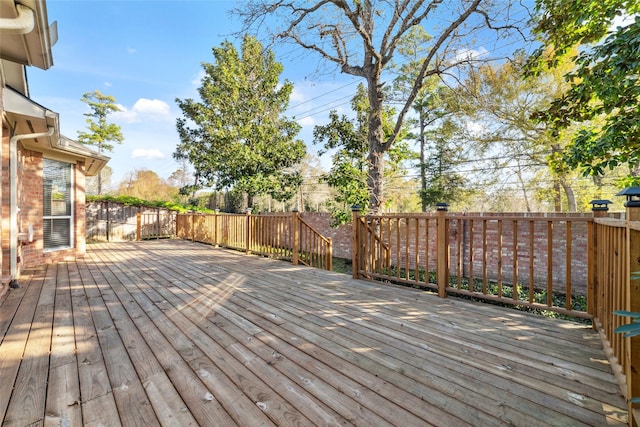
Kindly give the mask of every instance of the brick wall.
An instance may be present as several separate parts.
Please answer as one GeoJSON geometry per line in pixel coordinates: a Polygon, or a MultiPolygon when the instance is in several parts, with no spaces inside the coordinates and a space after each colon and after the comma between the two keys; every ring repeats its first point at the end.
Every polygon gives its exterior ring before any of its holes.
{"type": "Polygon", "coordinates": [[[323,236],[332,238],[333,250],[334,257],[347,259],[351,259],[352,235],[352,225],[350,224],[342,225],[338,227],[331,227],[332,218],[329,213],[303,212],[299,215],[323,236]]]}
{"type": "MultiPolygon", "coordinates": [[[[23,240],[17,245],[18,264],[18,273],[22,269],[46,263],[73,259],[86,253],[85,236],[85,186],[84,163],[79,161],[74,168],[75,197],[74,206],[74,248],[63,250],[45,252],[43,244],[43,154],[38,152],[25,149],[18,142],[17,153],[17,201],[19,210],[17,218],[18,232],[24,235],[28,234],[30,225],[33,230],[33,241],[23,240]]],[[[3,129],[2,145],[2,184],[0,189],[2,197],[2,226],[1,230],[2,240],[2,287],[0,287],[0,296],[5,292],[11,278],[10,265],[10,222],[9,133],[7,129],[3,129]]]]}
{"type": "MultiPolygon", "coordinates": [[[[519,281],[528,283],[532,258],[533,264],[534,282],[538,288],[547,287],[548,257],[548,218],[555,218],[551,231],[551,267],[554,290],[562,290],[567,280],[567,264],[571,265],[571,285],[577,293],[586,292],[587,252],[587,224],[579,218],[591,218],[592,214],[554,214],[550,216],[543,214],[523,214],[507,214],[511,217],[520,217],[524,220],[517,223],[517,266],[515,270],[519,281]],[[567,263],[567,219],[578,218],[571,223],[571,257],[567,263]],[[539,218],[534,222],[533,235],[533,254],[530,250],[530,239],[529,218],[539,218]]],[[[461,272],[463,277],[469,277],[470,271],[475,279],[482,279],[484,275],[483,266],[486,252],[487,278],[494,281],[498,279],[500,270],[503,283],[512,283],[514,276],[514,233],[513,222],[505,220],[502,224],[500,258],[498,248],[499,244],[498,223],[495,218],[506,214],[483,214],[482,219],[455,221],[451,221],[449,233],[451,275],[458,275],[458,260],[461,260],[461,272]],[[458,254],[458,238],[462,244],[458,254]],[[483,235],[483,226],[486,230],[486,242],[483,235]],[[471,260],[471,246],[473,250],[473,264],[471,260]]],[[[436,223],[434,215],[423,215],[419,221],[392,215],[390,226],[385,222],[382,226],[383,240],[390,246],[392,265],[415,270],[416,260],[421,267],[428,263],[428,269],[433,272],[436,267],[436,223]]],[[[305,212],[300,215],[313,227],[326,237],[331,237],[333,241],[333,252],[335,257],[350,259],[352,243],[352,224],[334,228],[330,227],[331,219],[330,214],[305,212]]]]}

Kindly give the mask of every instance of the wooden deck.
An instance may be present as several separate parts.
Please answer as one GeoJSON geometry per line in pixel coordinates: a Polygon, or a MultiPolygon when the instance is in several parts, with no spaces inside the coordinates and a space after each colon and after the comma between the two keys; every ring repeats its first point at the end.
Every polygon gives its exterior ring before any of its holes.
{"type": "Polygon", "coordinates": [[[443,299],[411,289],[353,280],[347,275],[318,270],[185,241],[169,240],[91,245],[85,260],[36,268],[21,280],[22,288],[11,292],[0,308],[0,410],[2,425],[77,425],[266,426],[270,425],[477,426],[598,426],[623,424],[626,420],[625,405],[596,333],[590,327],[454,298],[443,299]]]}

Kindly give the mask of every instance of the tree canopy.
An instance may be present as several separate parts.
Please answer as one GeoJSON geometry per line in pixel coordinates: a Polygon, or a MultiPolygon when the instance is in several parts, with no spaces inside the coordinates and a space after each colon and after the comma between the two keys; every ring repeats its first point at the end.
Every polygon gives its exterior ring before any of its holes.
{"type": "MultiPolygon", "coordinates": [[[[88,131],[78,131],[78,141],[86,145],[92,145],[97,147],[99,153],[106,151],[111,152],[114,146],[110,142],[122,143],[124,139],[120,126],[114,123],[109,123],[106,117],[110,114],[120,110],[113,96],[103,94],[98,90],[91,92],[87,92],[80,99],[90,107],[91,112],[85,114],[88,131]]],[[[97,194],[102,194],[102,171],[98,173],[97,188],[97,194]]]]}
{"type": "Polygon", "coordinates": [[[199,90],[200,100],[186,99],[176,101],[183,114],[182,118],[177,119],[177,129],[181,140],[174,154],[175,159],[188,159],[194,168],[198,185],[214,186],[218,189],[230,188],[247,193],[250,206],[255,195],[270,194],[277,200],[288,200],[296,191],[301,181],[299,172],[294,168],[305,157],[306,147],[302,141],[295,139],[301,127],[296,122],[283,116],[288,104],[293,85],[288,81],[280,82],[279,77],[283,69],[282,65],[276,61],[273,52],[264,49],[255,37],[245,36],[242,41],[241,52],[228,40],[213,49],[214,63],[202,63],[205,73],[199,90]]]}
{"type": "Polygon", "coordinates": [[[537,0],[538,16],[535,29],[543,44],[530,61],[530,73],[536,74],[545,60],[543,53],[546,48],[553,48],[553,55],[545,61],[554,67],[564,55],[569,55],[572,47],[577,45],[581,48],[575,59],[577,69],[566,74],[565,79],[571,85],[568,91],[553,101],[550,106],[538,115],[539,119],[551,124],[557,133],[574,123],[583,124],[563,156],[569,165],[581,169],[585,174],[599,176],[619,165],[626,164],[630,170],[628,183],[640,182],[640,83],[640,15],[640,4],[635,0],[592,0],[581,2],[565,2],[554,0],[537,0]]]}
{"type": "MultiPolygon", "coordinates": [[[[335,202],[329,205],[335,224],[342,224],[351,220],[351,207],[356,205],[365,210],[368,208],[369,200],[367,181],[370,165],[367,161],[368,146],[367,142],[369,103],[364,85],[360,84],[351,102],[352,109],[355,114],[355,118],[350,118],[345,115],[340,116],[335,110],[330,112],[330,122],[325,125],[315,126],[314,131],[314,143],[322,144],[321,155],[331,150],[335,150],[332,160],[331,170],[322,176],[321,180],[336,190],[335,202]]],[[[398,173],[402,162],[408,159],[413,155],[405,141],[400,140],[386,154],[391,171],[398,173]]],[[[384,111],[383,118],[383,129],[385,133],[393,132],[393,110],[389,108],[384,111]]],[[[404,131],[400,138],[404,138],[404,131]]]]}
{"type": "Polygon", "coordinates": [[[243,18],[246,28],[263,29],[269,22],[276,23],[271,32],[276,39],[286,42],[291,42],[317,54],[322,60],[335,65],[341,72],[362,78],[365,82],[369,104],[367,135],[369,170],[367,180],[371,212],[378,213],[384,204],[383,178],[384,172],[384,155],[392,146],[402,131],[404,121],[427,77],[446,73],[460,64],[478,60],[471,52],[470,42],[490,33],[501,37],[511,30],[517,30],[518,23],[513,20],[518,15],[522,24],[527,20],[526,14],[513,14],[517,2],[496,3],[488,0],[453,0],[445,2],[438,0],[318,0],[314,1],[300,0],[279,1],[267,0],[251,0],[242,3],[235,12],[243,18]],[[385,73],[391,65],[401,39],[417,25],[424,25],[433,37],[427,42],[424,56],[417,66],[417,71],[408,92],[394,119],[393,132],[385,133],[383,127],[383,113],[385,109],[385,73]],[[486,32],[487,27],[496,33],[486,32]]]}

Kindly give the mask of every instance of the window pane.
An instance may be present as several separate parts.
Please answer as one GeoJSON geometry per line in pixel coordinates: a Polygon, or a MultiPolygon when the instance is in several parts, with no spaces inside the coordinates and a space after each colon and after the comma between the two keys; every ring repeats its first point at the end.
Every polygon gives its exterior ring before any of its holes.
{"type": "Polygon", "coordinates": [[[44,249],[52,249],[66,247],[71,247],[70,224],[70,219],[66,218],[64,219],[46,219],[43,221],[44,231],[44,249]]]}
{"type": "Polygon", "coordinates": [[[44,159],[44,171],[43,175],[44,181],[44,197],[43,216],[70,216],[72,207],[72,198],[71,177],[72,165],[67,163],[60,162],[48,159],[44,159]]]}
{"type": "Polygon", "coordinates": [[[72,247],[72,231],[73,217],[72,213],[73,201],[72,175],[73,167],[71,164],[48,159],[44,159],[43,174],[43,216],[44,250],[50,250],[59,249],[72,247]]]}

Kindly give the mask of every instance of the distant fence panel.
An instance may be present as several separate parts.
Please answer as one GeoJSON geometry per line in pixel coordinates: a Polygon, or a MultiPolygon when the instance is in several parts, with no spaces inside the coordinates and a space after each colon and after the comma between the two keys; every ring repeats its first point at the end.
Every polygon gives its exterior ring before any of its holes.
{"type": "Polygon", "coordinates": [[[301,264],[330,270],[332,266],[332,243],[331,239],[326,238],[302,219],[298,213],[250,215],[217,213],[213,214],[178,214],[176,220],[176,235],[181,238],[196,241],[275,258],[289,260],[296,264],[301,264]]]}
{"type": "Polygon", "coordinates": [[[88,202],[85,209],[86,237],[87,242],[96,241],[109,241],[116,242],[143,239],[171,237],[176,234],[175,225],[175,212],[162,208],[151,208],[139,206],[130,206],[119,203],[103,201],[105,202],[88,202]],[[142,215],[139,223],[138,214],[142,215]]]}

